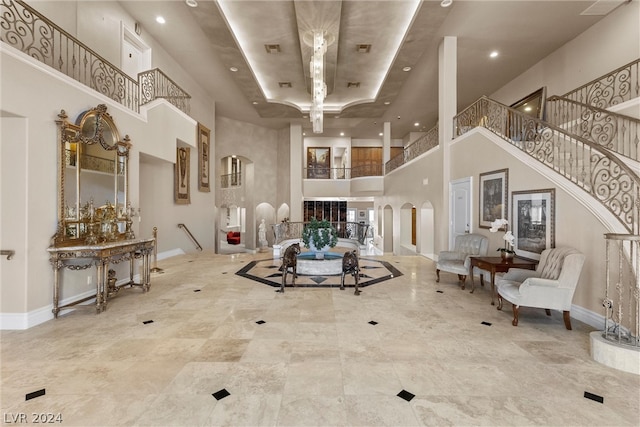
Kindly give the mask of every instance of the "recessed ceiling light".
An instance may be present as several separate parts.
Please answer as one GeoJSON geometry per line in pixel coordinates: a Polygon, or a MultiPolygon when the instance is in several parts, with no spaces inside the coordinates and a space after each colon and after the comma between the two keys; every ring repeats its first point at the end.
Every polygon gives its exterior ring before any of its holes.
{"type": "Polygon", "coordinates": [[[156,18],[156,22],[162,24],[166,23],[166,22],[165,18],[161,16],[157,16],[156,18]]]}
{"type": "Polygon", "coordinates": [[[441,6],[441,7],[445,8],[451,6],[453,2],[453,0],[442,0],[440,4],[441,6]]]}
{"type": "Polygon", "coordinates": [[[198,6],[198,4],[196,0],[185,0],[185,2],[189,7],[193,7],[194,8],[198,6]]]}
{"type": "Polygon", "coordinates": [[[344,132],[340,132],[340,136],[344,136],[344,132]]]}
{"type": "Polygon", "coordinates": [[[414,125],[414,126],[418,127],[419,126],[419,122],[415,122],[414,125]]]}
{"type": "Polygon", "coordinates": [[[254,105],[258,105],[258,102],[257,101],[253,101],[252,104],[254,105]]]}
{"type": "Polygon", "coordinates": [[[532,110],[532,107],[528,106],[523,109],[528,112],[532,110]]]}
{"type": "Polygon", "coordinates": [[[237,155],[233,155],[230,157],[234,158],[237,158],[237,155]]]}
{"type": "Polygon", "coordinates": [[[383,133],[381,132],[380,131],[379,136],[383,136],[383,133]]]}
{"type": "Polygon", "coordinates": [[[239,71],[238,70],[238,68],[234,66],[232,67],[230,67],[230,71],[235,72],[239,71]]]}
{"type": "Polygon", "coordinates": [[[499,54],[498,51],[492,51],[489,56],[492,58],[496,58],[499,54]]]}
{"type": "Polygon", "coordinates": [[[390,101],[386,101],[385,100],[384,105],[390,105],[391,102],[390,101]]]}
{"type": "Polygon", "coordinates": [[[292,83],[290,82],[280,82],[278,83],[280,88],[292,88],[292,83]]]}
{"type": "Polygon", "coordinates": [[[407,72],[411,70],[412,68],[410,66],[406,66],[402,68],[402,71],[407,72]]]}
{"type": "Polygon", "coordinates": [[[302,132],[304,133],[301,135],[306,136],[306,132],[302,132]]]}

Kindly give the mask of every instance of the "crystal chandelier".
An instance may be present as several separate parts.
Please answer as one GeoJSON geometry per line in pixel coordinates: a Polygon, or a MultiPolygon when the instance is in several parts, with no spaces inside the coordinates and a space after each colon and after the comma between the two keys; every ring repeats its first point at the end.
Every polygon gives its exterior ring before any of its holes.
{"type": "Polygon", "coordinates": [[[323,112],[324,100],[326,96],[327,88],[324,78],[324,58],[327,48],[326,42],[323,31],[313,31],[313,55],[310,62],[310,72],[312,79],[312,104],[310,110],[310,120],[313,125],[313,133],[323,133],[323,112]]]}

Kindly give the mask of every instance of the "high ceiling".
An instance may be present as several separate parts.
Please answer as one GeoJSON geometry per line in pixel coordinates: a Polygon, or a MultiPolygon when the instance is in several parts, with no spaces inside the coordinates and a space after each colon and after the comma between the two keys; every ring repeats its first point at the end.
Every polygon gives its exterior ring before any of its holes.
{"type": "Polygon", "coordinates": [[[624,1],[522,1],[454,0],[450,7],[442,8],[439,1],[402,0],[370,1],[359,0],[291,1],[197,0],[197,7],[190,7],[183,1],[120,1],[123,6],[141,25],[216,101],[216,115],[278,129],[292,122],[301,124],[307,135],[312,135],[309,111],[312,97],[309,64],[313,49],[308,43],[312,30],[323,31],[328,42],[325,58],[325,80],[327,84],[323,136],[336,136],[341,132],[353,138],[378,138],[383,122],[390,121],[392,138],[402,138],[409,132],[431,129],[438,117],[438,46],[444,36],[456,36],[458,45],[458,110],[462,109],[483,95],[489,95],[601,19],[605,13],[624,1]],[[154,20],[158,14],[166,18],[166,24],[159,24],[154,20]],[[489,52],[499,51],[498,58],[489,58],[489,52]]]}

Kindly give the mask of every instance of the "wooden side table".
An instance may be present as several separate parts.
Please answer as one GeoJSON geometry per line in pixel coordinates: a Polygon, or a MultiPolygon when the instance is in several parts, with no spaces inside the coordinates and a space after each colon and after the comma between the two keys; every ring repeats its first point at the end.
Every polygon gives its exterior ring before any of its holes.
{"type": "Polygon", "coordinates": [[[491,305],[495,305],[495,274],[498,272],[506,272],[511,268],[520,268],[534,270],[538,263],[538,261],[515,257],[511,259],[504,259],[500,257],[470,257],[470,268],[469,275],[471,276],[472,288],[471,293],[475,291],[475,286],[473,274],[473,268],[476,267],[483,270],[489,271],[491,274],[491,305]]]}

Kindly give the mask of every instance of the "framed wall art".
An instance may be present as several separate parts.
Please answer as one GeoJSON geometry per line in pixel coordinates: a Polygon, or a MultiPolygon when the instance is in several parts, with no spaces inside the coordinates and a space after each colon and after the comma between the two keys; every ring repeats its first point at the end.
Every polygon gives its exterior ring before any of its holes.
{"type": "Polygon", "coordinates": [[[210,192],[210,165],[209,161],[210,157],[210,130],[206,127],[199,123],[198,124],[197,136],[198,146],[198,190],[202,192],[210,192]]]}
{"type": "Polygon", "coordinates": [[[555,247],[555,189],[540,189],[542,190],[519,191],[512,192],[512,231],[515,238],[514,250],[518,256],[539,260],[541,252],[545,249],[555,247]]]}
{"type": "Polygon", "coordinates": [[[479,185],[479,227],[484,228],[491,228],[491,222],[497,219],[508,219],[508,168],[480,174],[479,185]]]}
{"type": "Polygon", "coordinates": [[[307,150],[307,178],[312,179],[329,179],[331,170],[331,150],[327,147],[309,147],[307,150]]]}
{"type": "Polygon", "coordinates": [[[174,177],[174,199],[176,204],[190,204],[190,148],[186,147],[177,147],[177,156],[174,177]]]}

